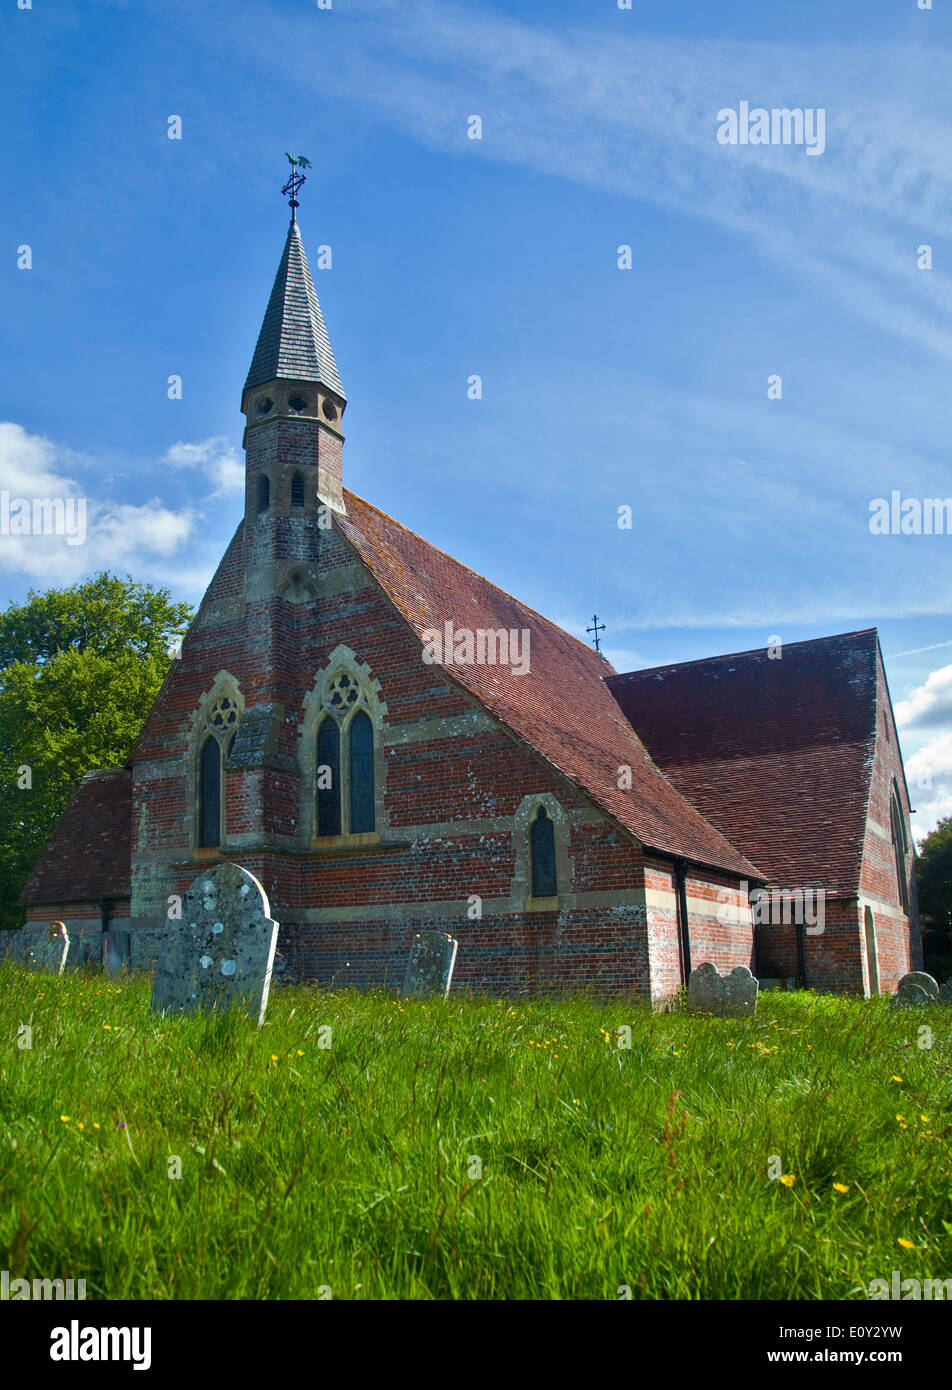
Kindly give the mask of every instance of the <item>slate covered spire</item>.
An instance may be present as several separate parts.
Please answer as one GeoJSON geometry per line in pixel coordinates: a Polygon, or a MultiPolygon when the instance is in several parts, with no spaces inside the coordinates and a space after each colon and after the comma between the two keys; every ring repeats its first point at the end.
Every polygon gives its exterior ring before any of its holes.
{"type": "Polygon", "coordinates": [[[283,254],[274,283],[243,392],[281,379],[317,383],[334,393],[343,404],[346,400],[296,221],[290,225],[283,254]]]}

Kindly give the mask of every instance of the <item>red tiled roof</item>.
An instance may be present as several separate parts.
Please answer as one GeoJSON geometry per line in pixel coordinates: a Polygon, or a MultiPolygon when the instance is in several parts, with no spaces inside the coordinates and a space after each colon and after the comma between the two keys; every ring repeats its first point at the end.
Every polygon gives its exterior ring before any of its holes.
{"type": "Polygon", "coordinates": [[[129,897],[130,887],[131,774],[122,768],[88,773],[77,788],[52,837],[36,864],[18,899],[23,906],[129,897]]]}
{"type": "Polygon", "coordinates": [[[755,878],[758,871],[665,779],[626,720],[603,680],[613,669],[590,648],[360,498],[345,490],[346,515],[335,520],[399,613],[423,643],[423,633],[451,621],[457,629],[527,629],[530,634],[530,670],[515,676],[508,667],[472,664],[446,667],[446,674],[468,692],[515,735],[544,758],[647,847],[755,878]],[[632,790],[618,788],[619,768],[625,764],[632,768],[632,790]]]}
{"type": "Polygon", "coordinates": [[[770,659],[765,649],[607,677],[608,686],[657,763],[683,795],[756,864],[773,884],[789,887],[823,886],[827,893],[851,894],[858,892],[876,728],[877,632],[869,630],[783,646],[781,659],[770,659]]]}

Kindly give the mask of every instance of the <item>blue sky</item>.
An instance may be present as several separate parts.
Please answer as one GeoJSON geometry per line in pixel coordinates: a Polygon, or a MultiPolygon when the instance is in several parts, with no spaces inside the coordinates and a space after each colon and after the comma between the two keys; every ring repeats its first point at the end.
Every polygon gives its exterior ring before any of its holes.
{"type": "Polygon", "coordinates": [[[947,0],[826,0],[779,7],[752,3],[506,3],[264,0],[36,0],[24,11],[8,3],[0,16],[4,161],[0,485],[11,495],[87,497],[87,543],[0,535],[0,601],[107,567],[158,583],[196,603],[240,515],[240,394],[286,230],[284,150],[306,154],[314,164],[301,200],[301,227],[348,399],[344,479],[350,487],[580,636],[597,608],[618,670],[878,626],[922,832],[952,807],[952,535],[870,535],[870,500],[952,496],[949,448],[952,389],[952,4],[947,0]],[[722,146],[716,113],[741,104],[825,110],[826,150],[814,158],[801,146],[722,146]],[[332,246],[332,269],[315,268],[320,244],[332,246]],[[182,376],[182,400],[167,399],[169,375],[182,376]],[[482,116],[482,140],[466,138],[470,115],[482,116]],[[632,506],[632,530],[617,527],[619,505],[632,506]],[[482,400],[467,398],[470,375],[483,378],[482,400]],[[917,268],[919,246],[932,247],[933,269],[917,268]],[[182,140],[167,139],[169,116],[181,116],[182,140]],[[782,400],[768,400],[768,377],[781,376],[782,400]],[[618,269],[618,246],[632,247],[632,269],[618,269]],[[20,246],[32,247],[32,269],[17,268],[20,246]]]}

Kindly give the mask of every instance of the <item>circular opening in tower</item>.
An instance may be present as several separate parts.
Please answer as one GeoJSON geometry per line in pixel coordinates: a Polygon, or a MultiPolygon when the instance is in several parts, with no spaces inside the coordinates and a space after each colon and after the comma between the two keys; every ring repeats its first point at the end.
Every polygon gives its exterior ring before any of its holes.
{"type": "Polygon", "coordinates": [[[322,407],[324,416],[331,421],[336,420],[337,416],[337,411],[335,406],[330,401],[325,399],[322,407]]]}
{"type": "Polygon", "coordinates": [[[296,413],[301,413],[307,409],[308,403],[306,399],[300,395],[296,395],[289,398],[288,404],[290,409],[296,413]]]}
{"type": "Polygon", "coordinates": [[[272,410],[274,402],[270,397],[265,397],[257,400],[257,409],[260,414],[264,415],[268,413],[272,410]]]}

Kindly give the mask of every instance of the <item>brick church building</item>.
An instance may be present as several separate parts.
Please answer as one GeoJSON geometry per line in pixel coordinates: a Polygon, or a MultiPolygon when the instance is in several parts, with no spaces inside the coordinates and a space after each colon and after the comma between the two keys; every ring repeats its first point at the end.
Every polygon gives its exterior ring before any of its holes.
{"type": "Polygon", "coordinates": [[[22,893],[29,935],[53,918],[65,921],[79,958],[150,965],[172,901],[205,869],[223,859],[242,864],[263,883],[280,926],[278,977],[337,985],[400,985],[413,930],[442,928],[460,941],[453,987],[507,991],[586,987],[660,1002],[675,994],[694,965],[749,966],[763,979],[861,995],[892,990],[903,973],[922,964],[914,900],[909,800],[876,630],[619,675],[590,648],[347,489],[342,473],[344,394],[297,224],[293,217],[242,396],[246,474],[244,512],[125,767],[86,776],[22,893]]]}

